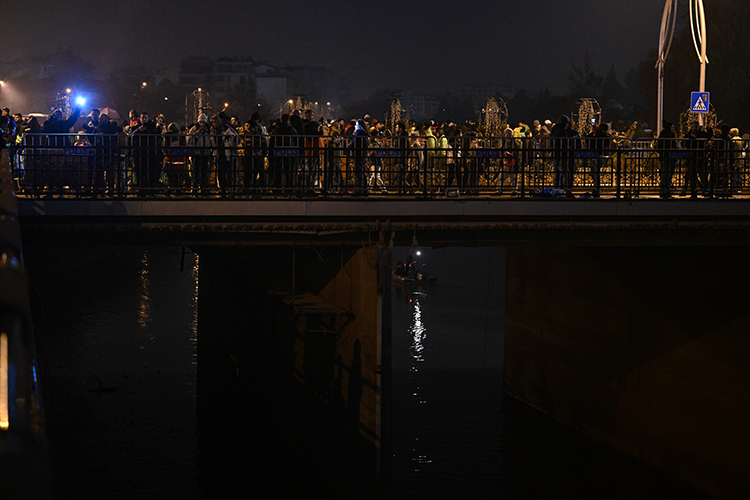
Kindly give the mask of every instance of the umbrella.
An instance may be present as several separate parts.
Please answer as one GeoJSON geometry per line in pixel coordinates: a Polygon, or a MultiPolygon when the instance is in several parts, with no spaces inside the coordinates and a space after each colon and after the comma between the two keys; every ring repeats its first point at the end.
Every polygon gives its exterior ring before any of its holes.
{"type": "Polygon", "coordinates": [[[107,114],[111,120],[118,120],[122,121],[123,119],[121,115],[115,110],[111,108],[107,107],[102,107],[104,108],[99,108],[100,114],[107,114]]]}

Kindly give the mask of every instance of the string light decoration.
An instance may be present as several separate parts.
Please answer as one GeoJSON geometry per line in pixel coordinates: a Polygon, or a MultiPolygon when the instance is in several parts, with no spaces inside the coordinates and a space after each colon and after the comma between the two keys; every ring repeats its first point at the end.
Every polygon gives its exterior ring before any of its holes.
{"type": "Polygon", "coordinates": [[[507,126],[508,111],[507,106],[504,100],[499,97],[497,101],[495,98],[489,98],[487,102],[485,109],[483,110],[484,120],[480,120],[480,126],[484,129],[485,135],[492,136],[501,136],[507,126]]]}
{"type": "Polygon", "coordinates": [[[592,132],[594,125],[598,127],[601,121],[601,108],[597,100],[593,98],[581,98],[576,103],[578,110],[573,112],[571,115],[572,124],[581,135],[587,135],[592,132]]]}

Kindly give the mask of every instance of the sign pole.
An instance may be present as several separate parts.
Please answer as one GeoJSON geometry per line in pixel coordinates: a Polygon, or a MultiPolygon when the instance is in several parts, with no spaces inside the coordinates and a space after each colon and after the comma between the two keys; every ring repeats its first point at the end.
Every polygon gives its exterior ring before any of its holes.
{"type": "MultiPolygon", "coordinates": [[[[705,80],[706,66],[708,62],[706,53],[707,49],[707,37],[705,15],[703,0],[691,0],[690,17],[693,40],[700,64],[700,71],[699,92],[705,92],[705,80]]],[[[699,114],[699,124],[703,126],[703,114],[699,114]]]]}

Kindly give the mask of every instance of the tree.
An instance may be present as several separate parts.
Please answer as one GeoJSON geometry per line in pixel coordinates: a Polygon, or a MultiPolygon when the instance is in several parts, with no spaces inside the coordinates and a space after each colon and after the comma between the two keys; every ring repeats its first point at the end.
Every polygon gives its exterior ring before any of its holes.
{"type": "Polygon", "coordinates": [[[588,97],[595,97],[600,95],[603,81],[602,77],[598,76],[591,67],[591,61],[592,57],[590,53],[585,53],[582,67],[577,65],[574,57],[571,55],[571,73],[568,77],[570,85],[570,95],[575,98],[588,97]]]}

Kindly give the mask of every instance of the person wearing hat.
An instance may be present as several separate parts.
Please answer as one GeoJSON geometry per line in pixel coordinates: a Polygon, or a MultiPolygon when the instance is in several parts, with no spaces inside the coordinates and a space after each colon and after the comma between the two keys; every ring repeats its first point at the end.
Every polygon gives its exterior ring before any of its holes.
{"type": "Polygon", "coordinates": [[[660,198],[669,198],[671,195],[671,189],[672,179],[675,168],[675,159],[671,157],[671,153],[676,147],[676,135],[673,123],[665,120],[662,125],[662,129],[659,134],[657,140],[657,149],[660,159],[660,198]]]}

